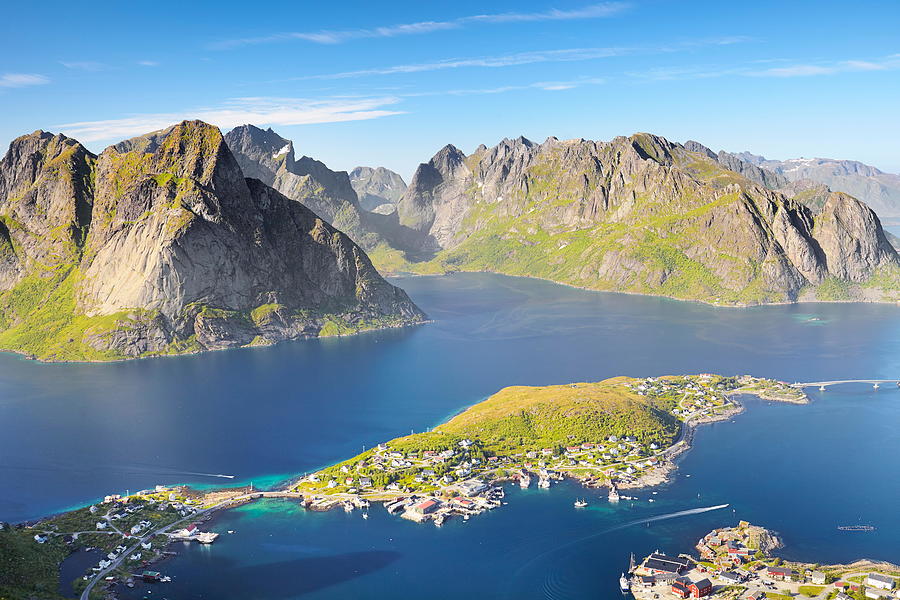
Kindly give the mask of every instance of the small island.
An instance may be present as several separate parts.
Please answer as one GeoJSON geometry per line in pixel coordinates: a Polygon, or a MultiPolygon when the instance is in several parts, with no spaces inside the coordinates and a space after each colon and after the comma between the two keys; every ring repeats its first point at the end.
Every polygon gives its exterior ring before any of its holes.
{"type": "Polygon", "coordinates": [[[786,600],[809,598],[824,600],[877,600],[893,598],[900,575],[900,565],[863,559],[847,565],[827,565],[783,560],[773,553],[784,545],[776,533],[741,520],[737,526],[714,529],[695,544],[699,559],[690,554],[668,555],[657,551],[631,567],[629,577],[623,576],[620,582],[623,591],[629,590],[637,600],[653,600],[657,598],[695,598],[708,597],[726,600],[786,600]]]}
{"type": "Polygon", "coordinates": [[[519,486],[548,488],[563,478],[574,478],[587,487],[608,487],[610,502],[633,498],[619,491],[651,487],[666,481],[675,467],[674,459],[690,447],[695,426],[727,419],[743,410],[736,396],[749,394],[776,401],[799,403],[809,402],[803,391],[782,382],[748,376],[729,377],[705,374],[641,378],[617,377],[598,382],[532,387],[507,387],[432,430],[387,441],[348,460],[294,480],[274,490],[262,491],[245,486],[199,491],[183,486],[159,486],[132,494],[107,496],[102,502],[30,523],[0,524],[0,596],[60,598],[61,563],[72,559],[83,565],[70,589],[86,600],[139,580],[164,581],[165,576],[151,567],[171,554],[170,543],[213,543],[216,535],[202,532],[200,526],[217,511],[262,498],[289,498],[312,510],[368,508],[373,502],[382,502],[389,513],[439,526],[452,516],[467,518],[502,505],[503,482],[515,481],[519,486]]]}

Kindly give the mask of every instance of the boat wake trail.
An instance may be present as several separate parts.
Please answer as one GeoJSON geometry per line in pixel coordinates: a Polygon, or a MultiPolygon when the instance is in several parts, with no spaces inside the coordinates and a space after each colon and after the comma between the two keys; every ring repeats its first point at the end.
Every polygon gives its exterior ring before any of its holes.
{"type": "MultiPolygon", "coordinates": [[[[584,536],[574,539],[554,547],[535,556],[520,566],[514,575],[509,579],[510,583],[520,580],[523,572],[535,563],[553,554],[582,543],[608,534],[617,531],[638,525],[689,516],[727,508],[730,504],[712,506],[689,509],[630,521],[584,536]]],[[[550,581],[545,581],[543,587],[547,600],[560,600],[564,597],[559,593],[565,587],[559,579],[559,575],[550,574],[550,581]]],[[[512,590],[510,586],[505,595],[507,598],[512,597],[512,590]]]]}

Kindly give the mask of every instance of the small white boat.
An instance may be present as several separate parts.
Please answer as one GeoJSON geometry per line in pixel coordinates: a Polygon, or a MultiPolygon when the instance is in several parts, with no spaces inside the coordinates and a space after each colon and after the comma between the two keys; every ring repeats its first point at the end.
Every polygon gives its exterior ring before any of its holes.
{"type": "Polygon", "coordinates": [[[362,517],[363,519],[367,519],[369,518],[368,513],[363,512],[362,517]]]}
{"type": "Polygon", "coordinates": [[[588,506],[588,504],[585,500],[581,499],[577,499],[574,503],[574,507],[577,508],[582,508],[588,506]]]}
{"type": "Polygon", "coordinates": [[[626,578],[624,573],[622,573],[619,580],[620,589],[623,594],[629,593],[630,589],[630,584],[628,579],[626,578]]]}
{"type": "Polygon", "coordinates": [[[234,530],[228,530],[227,533],[229,534],[233,534],[235,533],[234,530]]]}

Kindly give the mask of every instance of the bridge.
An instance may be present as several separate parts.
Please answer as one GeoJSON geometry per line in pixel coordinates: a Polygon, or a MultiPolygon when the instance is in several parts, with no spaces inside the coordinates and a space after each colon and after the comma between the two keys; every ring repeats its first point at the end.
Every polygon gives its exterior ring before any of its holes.
{"type": "Polygon", "coordinates": [[[825,391],[828,386],[841,384],[854,383],[861,383],[872,384],[874,389],[878,389],[883,384],[895,384],[900,388],[900,380],[894,379],[857,379],[853,380],[838,380],[813,382],[797,383],[791,384],[791,387],[797,388],[818,387],[821,391],[825,391]]]}

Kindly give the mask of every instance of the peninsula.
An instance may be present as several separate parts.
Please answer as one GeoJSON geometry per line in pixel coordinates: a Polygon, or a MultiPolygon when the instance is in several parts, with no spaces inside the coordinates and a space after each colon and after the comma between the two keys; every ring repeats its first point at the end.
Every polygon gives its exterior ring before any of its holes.
{"type": "Polygon", "coordinates": [[[784,560],[773,553],[784,545],[776,533],[742,520],[737,526],[718,528],[705,535],[695,546],[700,558],[683,553],[676,556],[655,552],[630,569],[630,577],[622,576],[622,590],[630,589],[636,600],[651,600],[662,597],[696,598],[711,597],[723,599],[772,600],[789,600],[793,598],[816,598],[822,600],[876,600],[892,598],[900,575],[900,566],[881,561],[861,560],[848,564],[828,565],[784,560]]]}
{"type": "Polygon", "coordinates": [[[673,459],[690,447],[695,425],[724,420],[742,410],[734,395],[746,393],[778,401],[801,403],[809,401],[803,392],[782,382],[746,376],[732,377],[704,374],[638,379],[620,376],[599,382],[534,387],[510,386],[432,430],[390,440],[350,459],[299,479],[291,489],[304,495],[309,508],[328,509],[340,503],[348,510],[376,501],[386,502],[388,510],[413,520],[433,520],[439,526],[449,515],[469,516],[500,505],[501,489],[493,486],[502,481],[515,480],[525,489],[535,480],[537,486],[546,488],[562,478],[575,478],[587,487],[609,487],[611,500],[617,500],[621,489],[650,487],[665,482],[674,467],[673,459]]]}

